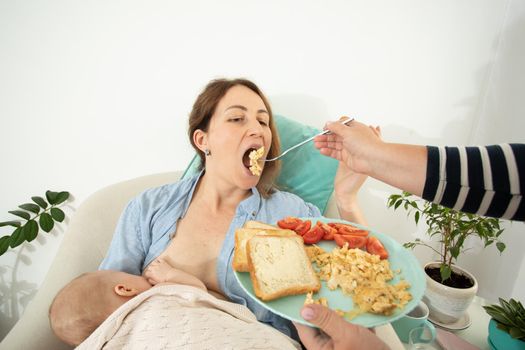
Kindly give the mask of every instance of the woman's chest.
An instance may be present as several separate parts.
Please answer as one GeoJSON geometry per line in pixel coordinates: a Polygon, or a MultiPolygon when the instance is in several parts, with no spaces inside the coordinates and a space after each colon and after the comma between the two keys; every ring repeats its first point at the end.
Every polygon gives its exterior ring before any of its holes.
{"type": "Polygon", "coordinates": [[[217,260],[221,252],[222,246],[231,222],[231,217],[213,217],[212,215],[202,216],[198,219],[188,215],[183,219],[179,220],[175,233],[169,244],[161,256],[165,258],[171,265],[194,275],[203,281],[209,289],[219,290],[216,274],[217,260]]]}

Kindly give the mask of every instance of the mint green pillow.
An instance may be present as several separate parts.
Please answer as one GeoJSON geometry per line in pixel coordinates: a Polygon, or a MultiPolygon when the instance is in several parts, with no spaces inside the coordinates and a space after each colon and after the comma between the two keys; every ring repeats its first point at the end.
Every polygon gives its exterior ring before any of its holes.
{"type": "MultiPolygon", "coordinates": [[[[290,152],[281,158],[282,162],[281,173],[277,180],[277,186],[282,190],[296,194],[304,200],[316,205],[323,214],[326,209],[328,201],[333,191],[333,183],[338,164],[337,160],[321,155],[314,146],[312,141],[290,152]]],[[[275,120],[281,142],[281,150],[283,151],[296,144],[320,132],[320,130],[300,123],[279,115],[274,115],[275,120]]],[[[196,154],[183,174],[182,179],[196,174],[200,160],[196,154]]]]}

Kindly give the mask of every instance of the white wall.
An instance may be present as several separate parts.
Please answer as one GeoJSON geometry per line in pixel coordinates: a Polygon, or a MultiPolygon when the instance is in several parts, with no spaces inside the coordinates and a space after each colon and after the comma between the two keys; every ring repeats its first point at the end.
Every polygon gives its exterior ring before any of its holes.
{"type": "MultiPolygon", "coordinates": [[[[500,40],[496,44],[496,56],[487,79],[487,86],[484,97],[474,121],[469,142],[477,144],[490,144],[502,142],[525,142],[525,106],[523,102],[525,83],[525,68],[523,64],[525,60],[525,2],[518,0],[508,1],[508,6],[500,40]]],[[[496,300],[500,296],[505,298],[514,297],[525,302],[525,260],[523,252],[525,236],[525,223],[511,223],[507,222],[503,237],[508,249],[501,255],[494,249],[488,250],[476,255],[470,255],[461,262],[482,281],[486,282],[481,291],[487,299],[496,300]]]]}
{"type": "MultiPolygon", "coordinates": [[[[254,80],[269,96],[275,111],[320,128],[326,120],[345,114],[356,116],[364,122],[382,125],[386,140],[427,144],[461,144],[477,142],[525,141],[515,124],[522,123],[525,110],[518,95],[523,88],[524,3],[519,1],[477,0],[453,1],[410,0],[394,1],[263,1],[189,2],[157,1],[0,1],[0,179],[0,221],[12,218],[6,212],[48,189],[69,191],[76,196],[69,213],[87,196],[105,185],[142,175],[185,168],[192,154],[186,136],[186,119],[197,93],[211,78],[243,76],[254,80]]],[[[0,256],[0,338],[11,327],[42,281],[64,232],[60,231],[53,235],[44,234],[35,242],[0,256]]],[[[385,209],[385,197],[395,189],[370,180],[361,195],[371,225],[403,242],[412,238],[416,228],[401,215],[385,209]]],[[[480,294],[490,297],[515,293],[525,301],[525,292],[508,279],[493,284],[489,276],[482,276],[480,294]]],[[[481,270],[493,271],[494,262],[511,258],[515,265],[523,259],[517,243],[502,256],[490,260],[473,257],[481,270]]],[[[524,225],[513,224],[512,240],[519,243],[524,225]]],[[[420,250],[415,254],[424,262],[429,256],[420,250]]],[[[0,235],[11,233],[0,227],[0,235]]]]}

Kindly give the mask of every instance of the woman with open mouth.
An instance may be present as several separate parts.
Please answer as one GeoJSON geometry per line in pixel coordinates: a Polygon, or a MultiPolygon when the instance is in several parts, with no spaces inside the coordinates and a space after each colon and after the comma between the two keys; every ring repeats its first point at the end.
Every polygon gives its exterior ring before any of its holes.
{"type": "MultiPolygon", "coordinates": [[[[291,337],[297,339],[295,327],[288,321],[263,308],[249,297],[236,281],[231,265],[234,246],[234,231],[250,219],[273,224],[285,216],[306,217],[317,217],[322,216],[318,208],[293,194],[275,189],[274,183],[279,171],[279,160],[265,163],[263,159],[276,157],[280,151],[280,145],[270,106],[266,98],[255,84],[245,79],[226,80],[220,79],[210,82],[196,100],[189,118],[188,136],[201,160],[201,170],[199,174],[181,181],[145,191],[129,203],[121,217],[108,252],[100,268],[124,271],[140,275],[155,258],[163,258],[174,267],[194,275],[204,282],[208,290],[216,296],[248,307],[260,321],[268,324],[291,337]]],[[[363,223],[356,210],[355,195],[365,178],[352,172],[344,165],[340,166],[336,179],[336,190],[341,216],[345,219],[363,223]],[[337,187],[338,182],[344,183],[347,187],[337,187]],[[353,177],[355,181],[340,181],[353,177]]]]}

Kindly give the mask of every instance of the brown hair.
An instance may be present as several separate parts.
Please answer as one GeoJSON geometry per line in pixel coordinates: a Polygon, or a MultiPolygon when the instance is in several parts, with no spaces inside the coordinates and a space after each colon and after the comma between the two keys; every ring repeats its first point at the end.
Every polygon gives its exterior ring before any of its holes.
{"type": "MultiPolygon", "coordinates": [[[[228,90],[235,86],[240,85],[248,88],[257,94],[262,100],[269,114],[269,126],[272,133],[272,141],[267,158],[274,158],[279,154],[280,148],[280,142],[273,118],[271,107],[267,99],[257,85],[246,79],[238,78],[240,79],[218,79],[210,81],[197,98],[189,117],[189,121],[188,136],[193,147],[196,151],[200,159],[199,170],[203,169],[205,162],[205,155],[195,144],[193,138],[194,132],[199,129],[207,133],[211,118],[219,102],[226,94],[228,90]]],[[[275,188],[275,181],[280,169],[280,161],[273,161],[266,164],[257,186],[256,186],[261,195],[266,198],[272,193],[275,188]]]]}

